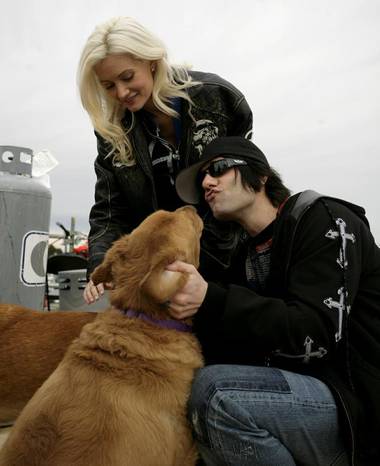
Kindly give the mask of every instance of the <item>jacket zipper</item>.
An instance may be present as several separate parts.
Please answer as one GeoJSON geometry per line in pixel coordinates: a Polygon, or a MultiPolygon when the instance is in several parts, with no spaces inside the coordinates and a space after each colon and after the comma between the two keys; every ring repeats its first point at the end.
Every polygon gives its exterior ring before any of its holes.
{"type": "Polygon", "coordinates": [[[226,270],[228,269],[229,265],[224,263],[215,256],[208,251],[203,248],[201,248],[202,252],[207,255],[221,266],[222,266],[223,269],[226,270]]]}
{"type": "Polygon", "coordinates": [[[191,128],[193,123],[193,119],[190,115],[191,111],[191,104],[187,102],[183,102],[181,110],[181,115],[180,115],[182,127],[182,133],[181,138],[178,145],[178,151],[182,150],[183,144],[181,143],[185,142],[185,151],[186,151],[184,155],[182,169],[187,168],[189,164],[189,161],[191,149],[191,143],[192,143],[190,135],[191,135],[191,128]]]}
{"type": "Polygon", "coordinates": [[[329,385],[334,389],[334,393],[338,396],[345,413],[349,425],[350,431],[352,445],[351,454],[351,466],[355,466],[354,457],[356,456],[354,455],[355,449],[355,441],[353,429],[349,415],[344,401],[342,397],[337,389],[333,384],[329,382],[329,385]]]}

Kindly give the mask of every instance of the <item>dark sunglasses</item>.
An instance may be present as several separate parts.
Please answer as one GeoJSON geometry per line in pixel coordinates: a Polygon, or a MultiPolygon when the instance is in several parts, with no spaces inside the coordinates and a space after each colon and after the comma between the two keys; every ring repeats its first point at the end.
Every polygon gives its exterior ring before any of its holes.
{"type": "Polygon", "coordinates": [[[237,166],[248,165],[245,161],[237,159],[222,159],[213,161],[208,165],[206,169],[199,171],[199,181],[202,182],[205,176],[208,174],[212,177],[219,177],[228,171],[231,167],[237,166]]]}

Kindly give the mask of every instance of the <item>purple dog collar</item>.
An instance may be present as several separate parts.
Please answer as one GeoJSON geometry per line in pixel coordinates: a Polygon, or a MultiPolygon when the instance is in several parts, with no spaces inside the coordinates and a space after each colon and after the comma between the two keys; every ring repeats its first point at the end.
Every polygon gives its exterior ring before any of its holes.
{"type": "Polygon", "coordinates": [[[184,332],[192,332],[192,326],[183,322],[176,320],[171,319],[165,320],[156,319],[147,315],[142,312],[137,311],[130,309],[122,310],[122,313],[128,317],[132,317],[139,318],[145,321],[156,325],[160,327],[171,329],[184,332]]]}

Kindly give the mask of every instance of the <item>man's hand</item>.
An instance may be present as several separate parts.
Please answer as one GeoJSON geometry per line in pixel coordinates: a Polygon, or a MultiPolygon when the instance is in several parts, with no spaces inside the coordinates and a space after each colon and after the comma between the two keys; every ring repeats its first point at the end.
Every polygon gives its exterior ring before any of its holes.
{"type": "Polygon", "coordinates": [[[183,288],[173,295],[168,306],[169,311],[172,316],[177,319],[184,319],[192,316],[196,313],[203,302],[208,288],[208,284],[199,273],[193,265],[180,261],[176,261],[167,266],[166,270],[185,273],[189,274],[188,279],[183,288]]]}

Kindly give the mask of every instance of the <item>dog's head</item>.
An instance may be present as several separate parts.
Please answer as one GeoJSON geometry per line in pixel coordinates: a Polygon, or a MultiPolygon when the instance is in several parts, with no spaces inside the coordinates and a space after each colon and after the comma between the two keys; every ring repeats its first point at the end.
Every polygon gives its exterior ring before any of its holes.
{"type": "Polygon", "coordinates": [[[161,318],[166,311],[164,304],[177,291],[184,286],[187,279],[187,274],[165,270],[166,266],[176,260],[180,260],[199,267],[200,238],[203,227],[203,223],[193,207],[185,206],[173,212],[160,210],[150,215],[134,230],[128,235],[123,236],[113,244],[106,254],[103,262],[92,272],[91,279],[95,284],[108,282],[112,282],[114,287],[110,294],[110,301],[112,305],[120,309],[132,308],[161,318]]]}

